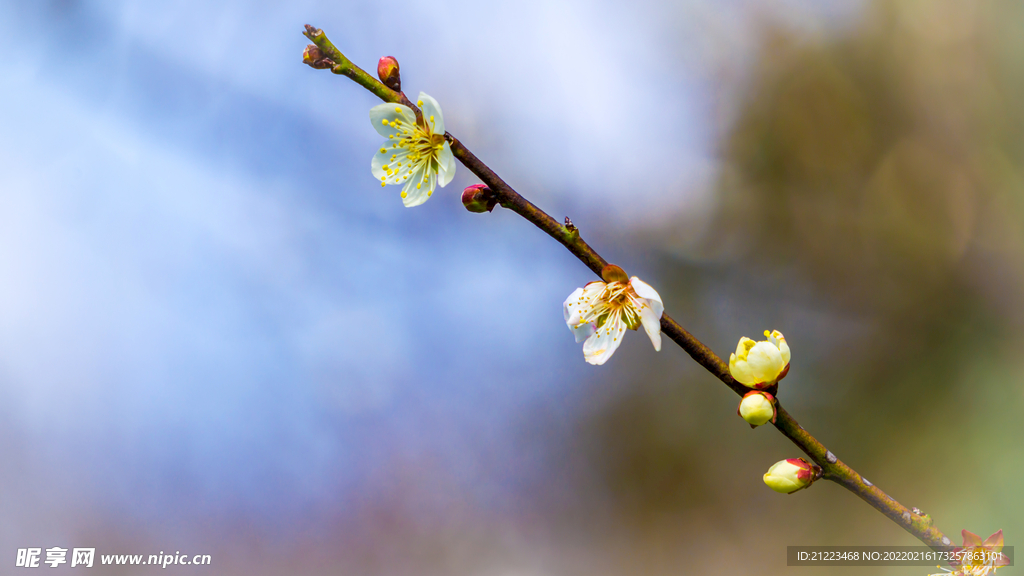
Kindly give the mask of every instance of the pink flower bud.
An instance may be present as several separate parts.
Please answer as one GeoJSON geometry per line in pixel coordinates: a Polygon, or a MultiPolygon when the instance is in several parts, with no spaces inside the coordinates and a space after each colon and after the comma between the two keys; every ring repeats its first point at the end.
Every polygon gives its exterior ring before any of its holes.
{"type": "Polygon", "coordinates": [[[490,212],[497,203],[497,199],[490,188],[483,184],[476,184],[470,186],[465,189],[462,195],[462,201],[467,210],[477,213],[490,212]]]}
{"type": "Polygon", "coordinates": [[[398,62],[393,56],[385,56],[379,59],[377,68],[378,76],[381,82],[393,90],[397,91],[401,91],[401,82],[398,62]]]}

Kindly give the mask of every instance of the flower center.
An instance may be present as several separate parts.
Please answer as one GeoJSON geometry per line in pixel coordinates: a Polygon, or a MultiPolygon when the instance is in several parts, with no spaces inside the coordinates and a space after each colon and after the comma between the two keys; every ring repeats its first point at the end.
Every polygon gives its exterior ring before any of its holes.
{"type": "Polygon", "coordinates": [[[620,282],[613,282],[606,285],[604,289],[590,300],[590,309],[581,313],[581,323],[595,323],[599,329],[606,324],[614,324],[621,320],[629,329],[636,330],[640,324],[640,311],[644,305],[638,301],[636,294],[628,283],[620,282]]]}
{"type": "Polygon", "coordinates": [[[408,158],[414,167],[422,163],[429,163],[429,168],[436,171],[439,167],[438,158],[444,143],[444,136],[437,134],[433,134],[431,128],[417,124],[409,124],[399,118],[394,120],[391,125],[400,132],[397,145],[408,150],[408,158]]]}

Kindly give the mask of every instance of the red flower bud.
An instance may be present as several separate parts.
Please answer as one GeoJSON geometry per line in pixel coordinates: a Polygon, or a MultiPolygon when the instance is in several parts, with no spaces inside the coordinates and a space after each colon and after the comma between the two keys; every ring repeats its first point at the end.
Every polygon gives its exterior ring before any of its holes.
{"type": "Polygon", "coordinates": [[[401,91],[401,82],[398,62],[393,56],[385,56],[379,59],[377,68],[378,76],[381,82],[393,90],[397,91],[401,91]]]}
{"type": "Polygon", "coordinates": [[[462,201],[467,210],[477,213],[490,212],[497,203],[497,199],[490,188],[483,184],[476,184],[470,186],[465,189],[462,195],[462,201]]]}

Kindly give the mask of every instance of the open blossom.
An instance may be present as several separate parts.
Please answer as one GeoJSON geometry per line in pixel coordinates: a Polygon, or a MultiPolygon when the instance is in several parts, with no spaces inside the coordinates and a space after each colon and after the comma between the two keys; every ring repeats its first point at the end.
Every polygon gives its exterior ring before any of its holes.
{"type": "Polygon", "coordinates": [[[439,105],[431,96],[421,92],[417,104],[422,113],[422,123],[417,122],[416,114],[409,107],[399,104],[387,103],[373,107],[370,111],[370,121],[379,134],[387,138],[372,159],[371,168],[373,175],[380,180],[382,186],[389,184],[403,184],[401,195],[405,207],[416,206],[426,201],[432,194],[437,185],[443,187],[450,182],[455,172],[455,159],[444,136],[445,132],[443,118],[439,105]]]}
{"type": "Polygon", "coordinates": [[[760,389],[766,388],[774,384],[788,373],[790,358],[790,350],[783,335],[778,331],[769,332],[765,330],[764,335],[769,339],[757,342],[743,336],[739,342],[735,353],[730,355],[729,364],[731,374],[735,380],[751,388],[760,389]]]}
{"type": "Polygon", "coordinates": [[[663,305],[659,294],[650,286],[634,276],[627,280],[624,272],[616,266],[610,266],[605,269],[615,268],[611,274],[601,274],[608,282],[597,281],[588,283],[585,287],[576,289],[563,304],[564,317],[568,326],[575,336],[577,343],[585,340],[583,350],[586,362],[595,365],[600,365],[606,362],[618,347],[627,328],[635,330],[642,324],[656,351],[661,349],[660,321],[663,311],[663,305]]]}
{"type": "Polygon", "coordinates": [[[988,576],[996,571],[998,567],[1009,565],[1009,560],[1007,556],[1001,553],[1003,546],[1003,535],[1001,529],[982,542],[980,536],[962,529],[963,546],[954,548],[951,554],[953,558],[950,569],[943,568],[944,572],[932,576],[988,576]]]}

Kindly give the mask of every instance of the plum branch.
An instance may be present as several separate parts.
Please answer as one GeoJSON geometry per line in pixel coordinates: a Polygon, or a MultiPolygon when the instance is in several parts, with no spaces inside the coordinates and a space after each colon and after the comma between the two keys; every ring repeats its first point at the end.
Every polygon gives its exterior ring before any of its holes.
{"type": "MultiPolygon", "coordinates": [[[[910,509],[899,503],[839,459],[795,420],[779,403],[774,426],[807,455],[821,470],[821,476],[847,489],[924,543],[936,549],[948,549],[951,545],[950,539],[934,526],[930,517],[916,508],[910,509]]],[[[518,193],[456,138],[446,131],[445,136],[455,157],[490,189],[497,204],[518,214],[560,243],[599,277],[607,263],[581,236],[579,230],[566,218],[564,223],[559,222],[518,193]]],[[[322,30],[306,25],[305,35],[313,44],[306,47],[302,61],[316,69],[328,69],[335,74],[345,75],[384,101],[408,106],[421,119],[421,112],[401,91],[390,88],[354,64],[337,49],[322,30]]],[[[686,330],[666,313],[661,317],[661,330],[704,368],[741,397],[751,390],[732,377],[728,364],[686,330]]],[[[778,391],[773,387],[768,390],[773,394],[778,391]]]]}

